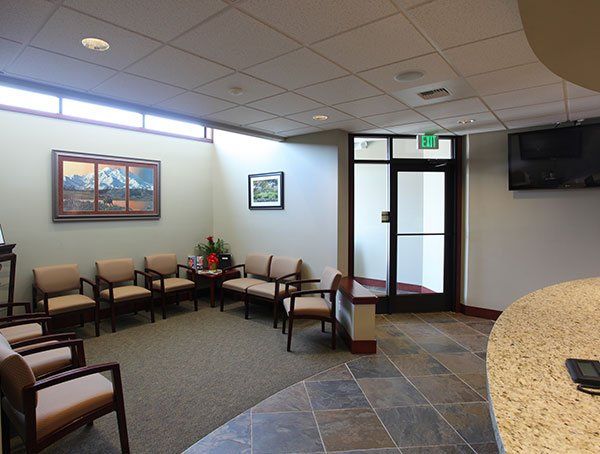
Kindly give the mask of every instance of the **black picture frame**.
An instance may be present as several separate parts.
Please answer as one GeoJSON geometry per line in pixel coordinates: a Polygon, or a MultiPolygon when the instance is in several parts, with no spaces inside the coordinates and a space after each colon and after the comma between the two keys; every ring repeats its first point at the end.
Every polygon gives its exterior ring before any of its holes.
{"type": "Polygon", "coordinates": [[[278,172],[273,172],[248,175],[248,206],[249,210],[284,210],[284,174],[283,170],[278,172]],[[261,181],[270,181],[274,179],[276,186],[276,190],[277,196],[275,200],[269,200],[261,201],[254,198],[255,193],[254,189],[257,183],[261,181]]]}
{"type": "Polygon", "coordinates": [[[3,232],[1,223],[0,226],[0,245],[5,245],[6,243],[3,232]]]}

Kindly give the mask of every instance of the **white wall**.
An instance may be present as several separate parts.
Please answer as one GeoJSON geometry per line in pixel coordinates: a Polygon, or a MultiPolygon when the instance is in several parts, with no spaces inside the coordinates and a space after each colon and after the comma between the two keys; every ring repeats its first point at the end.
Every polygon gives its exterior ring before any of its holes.
{"type": "Polygon", "coordinates": [[[325,265],[338,266],[338,151],[346,136],[338,131],[301,136],[282,143],[221,131],[215,131],[214,143],[216,152],[214,159],[212,180],[213,184],[214,234],[230,243],[235,263],[242,263],[248,252],[264,252],[302,258],[304,262],[303,277],[318,277],[325,265]],[[283,171],[285,184],[285,210],[248,210],[248,174],[283,171]]]}
{"type": "Polygon", "coordinates": [[[469,136],[467,149],[465,222],[466,254],[464,291],[465,305],[502,310],[522,295],[554,283],[591,276],[600,276],[600,189],[560,190],[537,190],[514,192],[508,191],[507,132],[494,132],[469,136]]]}
{"type": "MultiPolygon", "coordinates": [[[[16,113],[0,111],[0,219],[7,242],[18,243],[15,251],[18,255],[16,298],[29,301],[31,293],[32,267],[63,263],[78,263],[83,275],[93,276],[95,259],[123,257],[133,257],[138,265],[142,266],[145,254],[175,252],[182,259],[193,252],[196,243],[212,232],[212,223],[211,144],[188,140],[16,113]],[[159,221],[119,221],[52,223],[51,149],[161,160],[162,216],[159,221]]],[[[6,301],[6,295],[0,294],[0,299],[6,301]]]]}

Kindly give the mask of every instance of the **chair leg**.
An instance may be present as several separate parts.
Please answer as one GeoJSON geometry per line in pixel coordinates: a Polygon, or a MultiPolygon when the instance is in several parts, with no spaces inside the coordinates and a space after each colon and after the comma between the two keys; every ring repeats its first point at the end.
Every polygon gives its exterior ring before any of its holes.
{"type": "Polygon", "coordinates": [[[166,319],[166,294],[162,292],[161,296],[162,314],[162,318],[165,319],[166,319]]]}
{"type": "Polygon", "coordinates": [[[95,329],[95,333],[96,337],[99,337],[100,333],[99,328],[99,322],[100,318],[99,313],[99,308],[97,305],[94,310],[94,315],[95,329]]]}
{"type": "Polygon", "coordinates": [[[191,291],[193,292],[194,310],[197,311],[198,311],[198,293],[196,289],[195,288],[191,291]]]}
{"type": "Polygon", "coordinates": [[[152,294],[149,302],[149,304],[148,302],[150,313],[151,319],[151,323],[155,323],[154,303],[154,297],[152,294]]]}
{"type": "Polygon", "coordinates": [[[2,438],[2,454],[10,454],[11,451],[10,446],[10,430],[11,428],[9,419],[3,409],[1,412],[2,438]]]}
{"type": "Polygon", "coordinates": [[[332,349],[335,350],[336,348],[336,320],[334,320],[331,322],[332,326],[332,349]]]}
{"type": "Polygon", "coordinates": [[[274,304],[274,314],[273,327],[276,329],[278,325],[278,319],[279,313],[278,315],[280,301],[277,299],[275,299],[274,304]]]}
{"type": "Polygon", "coordinates": [[[286,333],[286,329],[287,317],[286,313],[284,312],[282,319],[282,334],[284,334],[286,333]]]}
{"type": "Polygon", "coordinates": [[[324,334],[325,331],[325,321],[321,321],[321,329],[324,334]]]}
{"type": "Polygon", "coordinates": [[[288,352],[291,352],[291,342],[292,338],[293,322],[293,314],[289,314],[289,328],[288,332],[287,349],[288,352]]]}
{"type": "Polygon", "coordinates": [[[84,325],[84,315],[82,311],[79,316],[80,322],[80,327],[83,327],[84,325]]]}
{"type": "Polygon", "coordinates": [[[247,293],[244,294],[245,313],[245,319],[249,319],[249,298],[247,293]]]}
{"type": "Polygon", "coordinates": [[[224,305],[225,289],[223,288],[221,288],[220,297],[220,311],[223,312],[224,310],[224,305]]]}
{"type": "MultiPolygon", "coordinates": [[[[119,385],[120,390],[115,396],[116,412],[118,427],[121,449],[122,453],[129,454],[130,452],[127,429],[125,410],[121,385],[119,385]]],[[[119,383],[120,381],[120,370],[119,373],[119,383]]]]}
{"type": "Polygon", "coordinates": [[[116,332],[116,310],[114,301],[111,301],[111,329],[113,333],[116,332]]]}

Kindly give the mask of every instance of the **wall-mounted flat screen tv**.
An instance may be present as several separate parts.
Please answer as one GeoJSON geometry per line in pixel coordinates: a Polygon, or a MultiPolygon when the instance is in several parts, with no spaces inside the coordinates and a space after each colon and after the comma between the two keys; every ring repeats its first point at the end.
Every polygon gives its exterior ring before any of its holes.
{"type": "Polygon", "coordinates": [[[567,127],[508,134],[509,159],[509,190],[583,188],[600,187],[600,124],[567,127]]]}

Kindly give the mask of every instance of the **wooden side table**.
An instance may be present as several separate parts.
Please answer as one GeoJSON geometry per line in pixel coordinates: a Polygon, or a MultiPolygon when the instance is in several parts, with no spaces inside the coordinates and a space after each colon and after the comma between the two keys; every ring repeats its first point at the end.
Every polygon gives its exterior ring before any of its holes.
{"type": "Polygon", "coordinates": [[[207,271],[197,271],[197,278],[200,280],[204,280],[208,281],[210,289],[210,306],[215,307],[216,288],[218,283],[220,283],[226,280],[240,277],[240,270],[229,270],[229,271],[217,273],[211,273],[207,271]]]}
{"type": "MultiPolygon", "coordinates": [[[[14,244],[5,244],[0,246],[0,263],[5,262],[10,262],[9,288],[8,289],[8,302],[14,302],[15,281],[16,277],[16,263],[17,257],[13,250],[16,245],[14,244]]],[[[7,307],[7,316],[13,316],[13,311],[12,307],[7,307]]]]}

